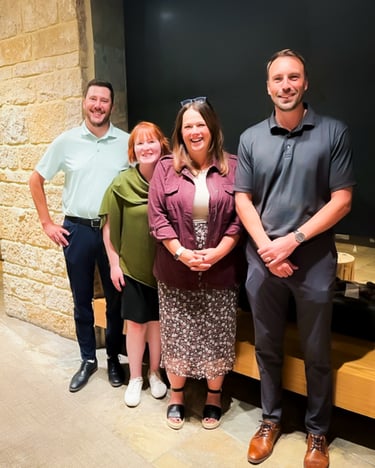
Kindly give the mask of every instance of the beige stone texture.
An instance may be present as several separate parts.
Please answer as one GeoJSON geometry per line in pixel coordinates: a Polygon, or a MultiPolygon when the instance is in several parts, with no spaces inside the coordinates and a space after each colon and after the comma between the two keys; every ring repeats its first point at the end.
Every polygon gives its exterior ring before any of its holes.
{"type": "Polygon", "coordinates": [[[58,24],[48,29],[35,32],[32,36],[32,42],[33,58],[37,59],[48,56],[55,55],[55,56],[73,52],[74,51],[79,49],[79,43],[78,26],[75,20],[62,24],[58,24]]]}
{"type": "Polygon", "coordinates": [[[14,66],[13,71],[13,77],[22,77],[37,76],[39,79],[43,74],[55,72],[56,70],[76,68],[80,66],[79,57],[79,51],[73,51],[73,52],[62,55],[64,56],[44,57],[39,59],[31,62],[23,63],[19,63],[14,66]]]}
{"type": "Polygon", "coordinates": [[[77,10],[76,12],[77,4],[78,3],[83,3],[81,2],[77,2],[74,0],[58,0],[57,3],[58,9],[58,13],[59,21],[61,22],[65,22],[73,20],[75,20],[77,16],[77,10]]]}
{"type": "Polygon", "coordinates": [[[13,147],[5,145],[1,146],[0,147],[0,169],[17,169],[18,165],[18,160],[17,155],[13,148],[13,147]]]}
{"type": "MultiPolygon", "coordinates": [[[[11,66],[3,66],[5,67],[0,67],[0,79],[1,81],[10,79],[13,75],[13,67],[11,66]]],[[[0,102],[0,107],[2,106],[2,102],[0,102]]]]}
{"type": "Polygon", "coordinates": [[[29,81],[33,82],[36,89],[36,93],[38,102],[51,102],[55,100],[63,100],[69,98],[82,96],[81,81],[81,72],[79,68],[63,68],[53,73],[47,74],[40,77],[34,77],[29,81]]]}
{"type": "Polygon", "coordinates": [[[0,110],[0,144],[17,144],[26,143],[27,139],[26,131],[25,108],[21,106],[3,106],[0,110]]]}
{"type": "Polygon", "coordinates": [[[37,31],[52,25],[55,25],[58,21],[58,15],[57,0],[48,0],[48,3],[44,0],[29,0],[23,3],[22,10],[22,15],[23,31],[28,32],[37,31]]]}
{"type": "MultiPolygon", "coordinates": [[[[79,124],[82,120],[82,99],[83,79],[94,74],[88,65],[93,63],[93,44],[89,0],[2,0],[0,12],[0,243],[0,257],[3,261],[4,306],[7,314],[32,323],[70,338],[75,338],[72,297],[66,273],[64,257],[61,249],[51,242],[41,227],[30,193],[28,183],[30,174],[52,140],[63,131],[79,124]]],[[[58,223],[62,223],[61,202],[63,175],[59,174],[44,185],[52,218],[58,223]]]]}
{"type": "Polygon", "coordinates": [[[58,100],[54,101],[48,101],[42,104],[36,104],[27,108],[25,112],[27,115],[27,127],[28,142],[33,144],[50,142],[62,132],[67,129],[66,120],[67,115],[66,112],[66,106],[65,102],[58,100]]]}
{"type": "Polygon", "coordinates": [[[0,26],[0,41],[17,35],[21,30],[21,0],[2,0],[1,3],[0,26]]]}
{"type": "Polygon", "coordinates": [[[5,105],[24,105],[34,103],[36,99],[36,92],[35,85],[27,79],[21,79],[5,80],[0,83],[0,95],[4,96],[2,104],[5,105]]]}
{"type": "Polygon", "coordinates": [[[31,36],[18,36],[0,42],[0,67],[6,65],[10,65],[15,64],[19,62],[24,62],[32,59],[32,40],[31,36]]]}

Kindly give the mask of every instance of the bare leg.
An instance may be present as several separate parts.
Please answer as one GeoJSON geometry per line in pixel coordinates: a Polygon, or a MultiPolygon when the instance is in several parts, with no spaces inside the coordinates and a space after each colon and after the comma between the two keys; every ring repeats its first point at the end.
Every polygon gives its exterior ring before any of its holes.
{"type": "MultiPolygon", "coordinates": [[[[209,390],[221,390],[223,384],[224,378],[224,374],[213,379],[207,379],[207,385],[209,390]]],[[[207,395],[206,404],[209,404],[221,407],[221,393],[212,393],[208,392],[207,395]]]]}
{"type": "Polygon", "coordinates": [[[142,377],[142,364],[146,341],[147,323],[141,324],[128,320],[127,321],[127,334],[126,341],[130,372],[130,378],[133,379],[138,377],[142,377]]]}
{"type": "MultiPolygon", "coordinates": [[[[169,381],[171,385],[171,390],[173,389],[177,389],[185,387],[186,377],[178,376],[169,372],[167,373],[169,381]]],[[[169,404],[183,404],[184,400],[184,393],[182,392],[177,392],[171,391],[171,395],[170,399],[169,404]]]]}
{"type": "Polygon", "coordinates": [[[147,340],[149,348],[150,364],[150,372],[158,372],[160,365],[161,348],[160,335],[160,325],[159,321],[151,321],[147,323],[146,342],[147,340]]]}

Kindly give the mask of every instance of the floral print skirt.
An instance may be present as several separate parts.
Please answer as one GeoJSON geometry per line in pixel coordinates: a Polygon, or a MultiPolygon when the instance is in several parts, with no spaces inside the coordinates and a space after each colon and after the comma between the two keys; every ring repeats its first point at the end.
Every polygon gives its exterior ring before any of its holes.
{"type": "MultiPolygon", "coordinates": [[[[168,372],[181,376],[199,379],[212,379],[220,375],[224,375],[233,368],[235,356],[236,315],[237,311],[238,292],[236,288],[224,289],[209,289],[187,290],[171,287],[159,281],[158,286],[159,295],[162,354],[162,366],[168,372]]],[[[207,232],[207,223],[197,223],[194,228],[198,246],[202,248],[207,232]]]]}

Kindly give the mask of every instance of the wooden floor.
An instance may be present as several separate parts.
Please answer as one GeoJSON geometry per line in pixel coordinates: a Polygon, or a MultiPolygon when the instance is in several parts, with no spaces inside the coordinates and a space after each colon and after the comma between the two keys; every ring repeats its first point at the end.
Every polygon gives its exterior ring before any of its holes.
{"type": "MultiPolygon", "coordinates": [[[[332,356],[334,387],[333,399],[334,405],[375,419],[375,343],[334,333],[332,337],[332,356]]],[[[285,339],[285,355],[283,381],[283,388],[306,396],[306,383],[303,362],[297,328],[294,324],[289,324],[285,339]]],[[[236,345],[236,360],[234,371],[259,380],[259,374],[255,357],[255,349],[253,335],[253,330],[251,314],[246,312],[240,312],[238,319],[238,333],[236,345]]]]}
{"type": "MultiPolygon", "coordinates": [[[[333,333],[332,344],[332,354],[334,385],[333,401],[335,406],[367,416],[375,418],[375,343],[333,333]]],[[[285,339],[285,354],[283,380],[283,388],[302,395],[306,395],[306,384],[303,359],[301,354],[297,329],[294,324],[289,324],[285,339]]],[[[239,311],[237,327],[236,356],[234,371],[255,379],[259,379],[259,374],[256,362],[252,320],[250,313],[239,311]]],[[[96,299],[94,303],[95,319],[95,326],[105,329],[105,299],[96,299]]]]}

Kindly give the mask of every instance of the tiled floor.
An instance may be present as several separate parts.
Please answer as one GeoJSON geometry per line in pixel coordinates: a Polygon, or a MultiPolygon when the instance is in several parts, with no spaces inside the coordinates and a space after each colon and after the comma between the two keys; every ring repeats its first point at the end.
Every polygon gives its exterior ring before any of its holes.
{"type": "MultiPolygon", "coordinates": [[[[141,404],[136,408],[127,408],[123,402],[124,387],[114,389],[108,384],[105,367],[106,359],[104,349],[98,350],[99,369],[84,389],[74,395],[68,392],[69,380],[79,365],[77,343],[6,315],[0,294],[0,363],[1,367],[0,400],[0,468],[10,468],[143,467],[169,468],[206,467],[233,468],[248,467],[246,455],[249,438],[255,430],[261,417],[258,382],[235,374],[230,374],[225,381],[223,400],[225,412],[221,426],[215,431],[205,431],[200,424],[200,416],[205,394],[203,384],[189,381],[186,394],[187,420],[181,431],[174,431],[168,428],[164,420],[168,399],[159,401],[152,398],[148,388],[144,390],[141,404]]],[[[335,408],[330,436],[331,468],[375,467],[375,420],[340,410],[335,408]]],[[[305,398],[286,392],[284,400],[284,433],[276,445],[273,455],[260,466],[275,468],[288,468],[301,467],[305,449],[303,422],[305,398]]]]}

